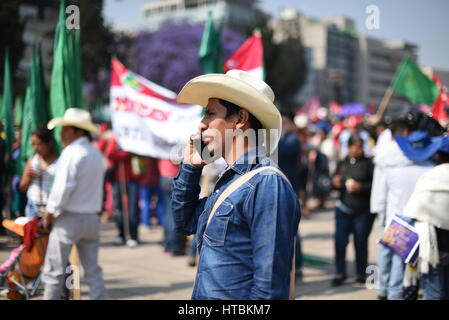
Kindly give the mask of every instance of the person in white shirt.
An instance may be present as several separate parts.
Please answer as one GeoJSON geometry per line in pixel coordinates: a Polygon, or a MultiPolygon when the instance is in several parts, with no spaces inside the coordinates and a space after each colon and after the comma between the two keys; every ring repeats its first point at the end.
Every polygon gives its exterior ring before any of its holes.
{"type": "Polygon", "coordinates": [[[404,209],[404,216],[415,220],[414,226],[419,236],[419,247],[418,260],[416,268],[411,269],[409,264],[406,274],[412,277],[409,279],[404,278],[404,287],[408,279],[413,286],[413,273],[419,278],[424,300],[449,300],[449,216],[448,212],[449,204],[449,136],[442,137],[443,143],[436,155],[435,159],[438,165],[421,176],[417,183],[413,193],[404,209]]]}
{"type": "MultiPolygon", "coordinates": [[[[371,203],[371,211],[375,210],[378,214],[382,226],[385,227],[389,225],[394,215],[398,214],[402,215],[404,208],[408,201],[420,176],[429,170],[434,167],[434,163],[429,160],[438,149],[440,144],[439,139],[432,139],[426,132],[420,131],[414,131],[407,137],[399,135],[395,135],[395,141],[390,145],[388,150],[378,159],[376,165],[381,165],[381,173],[375,178],[376,188],[375,198],[371,203]]],[[[380,288],[379,295],[390,300],[401,300],[405,299],[403,287],[403,282],[405,265],[399,256],[393,254],[388,249],[381,247],[379,251],[378,263],[379,271],[379,280],[380,288]]]]}
{"type": "Polygon", "coordinates": [[[53,134],[51,131],[46,128],[39,128],[32,133],[31,138],[32,147],[35,152],[33,156],[28,159],[20,183],[20,190],[27,194],[27,205],[25,209],[25,216],[32,218],[41,215],[45,209],[49,193],[53,182],[58,155],[54,147],[53,134]]]}
{"type": "Polygon", "coordinates": [[[385,208],[385,201],[386,201],[382,183],[381,183],[385,178],[385,168],[388,163],[388,166],[412,163],[411,161],[405,157],[395,141],[395,136],[408,136],[412,129],[410,124],[406,119],[398,118],[392,121],[389,128],[383,131],[379,137],[375,149],[375,154],[373,160],[375,166],[370,201],[370,210],[372,213],[377,215],[378,221],[384,229],[386,221],[383,208],[385,208]]]}
{"type": "Polygon", "coordinates": [[[50,130],[58,125],[62,126],[61,134],[62,142],[64,148],[59,158],[54,181],[47,203],[44,226],[46,230],[51,230],[43,269],[44,295],[44,300],[56,300],[61,298],[65,273],[69,260],[72,245],[76,245],[79,253],[80,260],[84,270],[86,282],[89,286],[89,294],[91,299],[106,299],[106,292],[104,284],[102,270],[98,263],[100,223],[99,214],[102,208],[103,177],[104,171],[103,159],[101,153],[90,144],[91,137],[90,133],[98,134],[98,129],[91,121],[89,112],[74,107],[66,110],[63,118],[52,119],[47,126],[50,130]]]}

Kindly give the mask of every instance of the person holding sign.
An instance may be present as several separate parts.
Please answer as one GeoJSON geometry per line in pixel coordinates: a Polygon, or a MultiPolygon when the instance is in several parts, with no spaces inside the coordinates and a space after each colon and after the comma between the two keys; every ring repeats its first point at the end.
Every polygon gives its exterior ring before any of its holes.
{"type": "MultiPolygon", "coordinates": [[[[382,160],[384,173],[378,180],[377,206],[376,210],[380,216],[385,217],[385,227],[388,228],[392,221],[395,215],[403,215],[405,207],[412,194],[418,179],[426,172],[436,165],[430,160],[438,150],[441,145],[441,137],[431,137],[426,131],[413,131],[408,136],[396,135],[393,146],[397,151],[384,154],[385,161],[382,160]]],[[[382,293],[387,300],[400,300],[409,299],[408,295],[415,296],[414,290],[404,290],[403,282],[404,278],[405,264],[403,260],[397,255],[393,254],[390,263],[380,266],[381,272],[382,282],[387,284],[386,292],[382,293]]]]}

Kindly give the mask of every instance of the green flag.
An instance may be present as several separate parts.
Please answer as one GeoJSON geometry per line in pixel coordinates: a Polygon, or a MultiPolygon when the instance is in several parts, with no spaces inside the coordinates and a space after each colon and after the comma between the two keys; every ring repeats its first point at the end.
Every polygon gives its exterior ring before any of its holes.
{"type": "Polygon", "coordinates": [[[80,108],[83,108],[82,93],[82,63],[81,52],[80,35],[80,31],[78,28],[75,33],[75,38],[73,54],[74,65],[74,91],[75,89],[74,100],[75,98],[74,104],[80,108]]]}
{"type": "Polygon", "coordinates": [[[49,120],[47,103],[46,90],[44,81],[40,50],[40,46],[35,46],[33,49],[33,54],[31,62],[31,66],[29,72],[29,80],[25,98],[21,130],[22,130],[21,141],[21,159],[19,167],[19,172],[22,171],[26,162],[34,153],[31,142],[31,136],[32,132],[39,128],[45,128],[49,120]]]}
{"type": "Polygon", "coordinates": [[[433,104],[437,97],[439,92],[438,86],[422,72],[420,68],[406,56],[402,62],[397,72],[392,85],[392,90],[403,95],[413,102],[424,104],[429,106],[433,104]]]}
{"type": "Polygon", "coordinates": [[[33,64],[31,72],[31,78],[33,82],[31,84],[32,88],[32,92],[35,98],[33,112],[36,125],[36,128],[46,127],[48,122],[50,119],[50,114],[48,106],[48,100],[44,77],[44,73],[41,55],[40,45],[35,45],[33,52],[33,64]]]}
{"type": "MultiPolygon", "coordinates": [[[[51,118],[62,117],[66,109],[73,107],[82,108],[83,106],[82,96],[81,69],[81,60],[80,37],[79,30],[76,31],[75,38],[71,30],[67,29],[65,23],[65,0],[61,0],[58,22],[56,27],[54,47],[53,67],[52,71],[50,95],[50,114],[51,118]]],[[[55,128],[55,139],[60,150],[60,132],[61,128],[59,126],[55,128]]]]}
{"type": "Polygon", "coordinates": [[[24,100],[22,96],[18,96],[16,99],[15,106],[14,121],[14,125],[20,127],[22,122],[23,110],[24,100]]]}
{"type": "Polygon", "coordinates": [[[14,141],[14,129],[13,106],[13,94],[11,74],[10,68],[9,57],[9,51],[7,48],[5,54],[4,71],[3,94],[2,106],[3,110],[3,122],[5,134],[5,141],[7,154],[11,160],[12,152],[12,148],[14,141]]]}
{"type": "MultiPolygon", "coordinates": [[[[53,63],[51,80],[50,91],[50,114],[52,118],[63,116],[66,109],[68,108],[70,101],[68,101],[68,90],[67,86],[68,86],[66,73],[64,61],[64,52],[66,40],[65,19],[65,0],[60,1],[59,17],[55,33],[54,48],[53,63]]],[[[60,128],[56,126],[54,137],[59,147],[61,142],[60,133],[60,128]]]]}
{"type": "Polygon", "coordinates": [[[214,73],[223,73],[222,64],[221,53],[220,32],[215,29],[212,17],[212,13],[210,11],[208,14],[208,18],[205,24],[200,47],[199,52],[199,61],[203,74],[214,73]]]}

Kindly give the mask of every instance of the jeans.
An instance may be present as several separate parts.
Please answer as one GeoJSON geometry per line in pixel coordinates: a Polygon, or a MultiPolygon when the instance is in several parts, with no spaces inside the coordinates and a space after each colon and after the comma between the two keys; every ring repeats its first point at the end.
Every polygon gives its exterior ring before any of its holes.
{"type": "Polygon", "coordinates": [[[336,274],[346,275],[346,248],[349,242],[349,237],[352,232],[354,235],[354,242],[356,257],[356,271],[358,276],[363,276],[365,275],[368,262],[368,239],[374,219],[374,216],[368,212],[363,212],[351,214],[346,213],[337,207],[336,210],[336,220],[335,243],[336,274]]]}
{"type": "MultiPolygon", "coordinates": [[[[138,209],[138,182],[129,182],[126,186],[126,190],[128,205],[128,215],[129,235],[131,239],[138,241],[138,226],[139,222],[138,209]]],[[[113,181],[113,195],[114,209],[116,222],[119,232],[119,237],[125,240],[125,235],[123,213],[124,215],[121,190],[119,181],[113,181]]]]}
{"type": "Polygon", "coordinates": [[[429,265],[429,270],[428,274],[422,274],[421,278],[421,282],[423,290],[423,298],[426,300],[449,300],[449,265],[438,264],[435,268],[429,265]]]}
{"type": "Polygon", "coordinates": [[[197,243],[196,239],[196,235],[194,235],[192,239],[192,241],[190,251],[190,255],[194,257],[196,256],[197,252],[197,247],[196,243],[197,243]]]}
{"type": "Polygon", "coordinates": [[[139,189],[140,194],[140,198],[142,201],[142,207],[140,215],[140,221],[142,225],[148,226],[150,225],[151,211],[151,199],[155,193],[158,199],[156,209],[158,224],[163,226],[163,221],[165,213],[164,194],[159,186],[145,186],[141,185],[139,189]]]}
{"type": "Polygon", "coordinates": [[[27,204],[25,208],[25,216],[29,218],[33,218],[39,216],[39,208],[32,200],[28,199],[27,202],[27,204]]]}
{"type": "Polygon", "coordinates": [[[164,227],[164,237],[163,242],[165,249],[166,249],[172,252],[178,252],[184,250],[183,245],[181,240],[181,236],[175,232],[175,227],[173,214],[171,202],[172,190],[172,185],[173,179],[166,177],[160,177],[160,185],[163,192],[164,206],[165,211],[163,229],[164,227]]]}
{"type": "Polygon", "coordinates": [[[404,275],[405,265],[399,256],[395,254],[389,249],[381,245],[380,245],[377,262],[379,270],[379,295],[386,297],[390,300],[404,300],[403,289],[403,281],[404,275]]]}
{"type": "Polygon", "coordinates": [[[300,235],[298,230],[298,233],[295,238],[295,273],[298,274],[296,275],[301,274],[302,270],[303,261],[302,246],[301,236],[300,235]]]}

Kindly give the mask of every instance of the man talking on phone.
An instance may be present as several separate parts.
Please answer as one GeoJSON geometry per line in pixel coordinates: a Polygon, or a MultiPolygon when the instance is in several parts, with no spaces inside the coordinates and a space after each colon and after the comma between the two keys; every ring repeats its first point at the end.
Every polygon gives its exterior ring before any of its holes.
{"type": "Polygon", "coordinates": [[[196,234],[196,242],[199,255],[198,269],[192,299],[288,299],[292,290],[290,280],[294,250],[294,241],[301,214],[298,199],[288,180],[268,156],[274,157],[281,131],[281,116],[274,103],[274,92],[265,82],[244,71],[231,70],[224,74],[208,74],[197,77],[188,82],[178,95],[177,102],[196,104],[205,107],[205,114],[199,125],[198,133],[190,137],[179,172],[173,183],[172,202],[176,231],[185,235],[196,234]],[[199,199],[200,189],[199,183],[203,166],[222,156],[228,165],[216,183],[213,193],[208,197],[199,199]]]}

